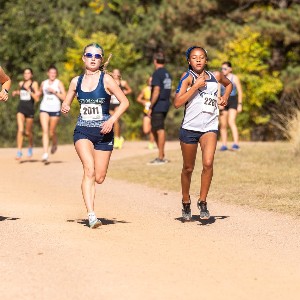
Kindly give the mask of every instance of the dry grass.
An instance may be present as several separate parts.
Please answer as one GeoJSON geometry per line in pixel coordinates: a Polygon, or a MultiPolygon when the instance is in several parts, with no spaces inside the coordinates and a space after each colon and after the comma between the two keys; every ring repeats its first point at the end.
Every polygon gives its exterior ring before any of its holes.
{"type": "MultiPolygon", "coordinates": [[[[223,152],[216,151],[214,170],[214,177],[208,198],[224,202],[251,206],[256,208],[288,214],[299,217],[300,215],[300,194],[299,190],[300,162],[299,156],[293,156],[293,147],[290,143],[277,142],[272,143],[242,143],[242,151],[236,152],[231,151],[223,152]]],[[[182,159],[179,147],[176,151],[170,151],[167,153],[171,163],[160,166],[147,166],[146,164],[154,155],[141,156],[111,162],[111,166],[109,172],[110,177],[118,179],[124,179],[130,182],[140,183],[166,191],[176,191],[180,192],[180,175],[182,164],[182,159]]],[[[201,153],[199,149],[197,162],[192,180],[191,191],[192,199],[196,199],[199,191],[201,167],[201,153]]]]}

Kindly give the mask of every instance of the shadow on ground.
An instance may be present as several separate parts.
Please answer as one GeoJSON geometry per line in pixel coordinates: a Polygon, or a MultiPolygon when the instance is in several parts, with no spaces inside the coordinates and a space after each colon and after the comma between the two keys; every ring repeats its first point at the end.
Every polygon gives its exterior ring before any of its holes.
{"type": "MultiPolygon", "coordinates": [[[[102,218],[98,218],[102,223],[102,225],[110,225],[120,223],[131,223],[123,220],[110,219],[102,218]]],[[[67,222],[73,222],[84,225],[84,226],[89,227],[89,224],[87,219],[75,219],[73,220],[67,220],[67,222]]]]}
{"type": "Polygon", "coordinates": [[[230,217],[228,216],[212,216],[207,220],[202,220],[200,219],[199,215],[192,215],[192,217],[191,221],[183,221],[185,220],[181,217],[177,218],[174,219],[183,223],[198,222],[200,222],[200,224],[197,224],[201,226],[213,224],[214,223],[218,220],[223,220],[230,217]]]}
{"type": "Polygon", "coordinates": [[[21,218],[9,217],[0,216],[0,221],[6,221],[4,220],[10,221],[14,221],[19,219],[21,218]]]}

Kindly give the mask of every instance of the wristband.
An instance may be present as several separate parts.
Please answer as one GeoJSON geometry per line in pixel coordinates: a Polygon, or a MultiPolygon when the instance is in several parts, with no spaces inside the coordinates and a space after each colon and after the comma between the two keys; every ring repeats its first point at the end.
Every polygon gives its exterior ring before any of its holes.
{"type": "Polygon", "coordinates": [[[8,94],[8,90],[6,89],[3,90],[7,93],[5,94],[8,94]]]}
{"type": "Polygon", "coordinates": [[[242,105],[242,103],[240,102],[237,104],[242,105]]]}

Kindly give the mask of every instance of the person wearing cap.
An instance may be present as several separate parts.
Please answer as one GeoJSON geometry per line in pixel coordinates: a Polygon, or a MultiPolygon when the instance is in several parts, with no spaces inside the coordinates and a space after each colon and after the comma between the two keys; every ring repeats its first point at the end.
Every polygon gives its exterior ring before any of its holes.
{"type": "Polygon", "coordinates": [[[181,148],[183,160],[183,166],[181,174],[182,198],[182,221],[190,221],[192,217],[191,208],[190,188],[192,175],[194,169],[198,145],[199,143],[202,153],[202,168],[200,189],[197,206],[200,211],[200,219],[210,219],[210,214],[207,208],[207,197],[213,174],[213,162],[217,143],[218,125],[218,116],[219,112],[218,105],[225,106],[228,98],[232,89],[232,83],[220,72],[213,73],[205,70],[208,60],[207,52],[203,47],[197,46],[192,46],[186,52],[186,57],[189,67],[188,71],[183,73],[177,89],[174,104],[175,108],[185,106],[185,111],[179,134],[181,148]],[[219,84],[225,85],[225,92],[223,96],[219,98],[219,84]]]}
{"type": "Polygon", "coordinates": [[[8,99],[8,93],[11,86],[11,80],[9,76],[5,73],[1,66],[0,67],[0,82],[2,86],[2,88],[0,92],[0,101],[7,101],[8,99]]]}

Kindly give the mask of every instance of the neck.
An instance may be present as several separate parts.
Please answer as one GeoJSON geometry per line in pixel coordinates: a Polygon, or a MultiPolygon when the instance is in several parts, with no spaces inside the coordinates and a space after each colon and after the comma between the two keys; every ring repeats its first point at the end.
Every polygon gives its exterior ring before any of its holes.
{"type": "Polygon", "coordinates": [[[94,71],[88,70],[85,71],[85,75],[94,75],[100,72],[99,68],[98,70],[94,71]]]}

